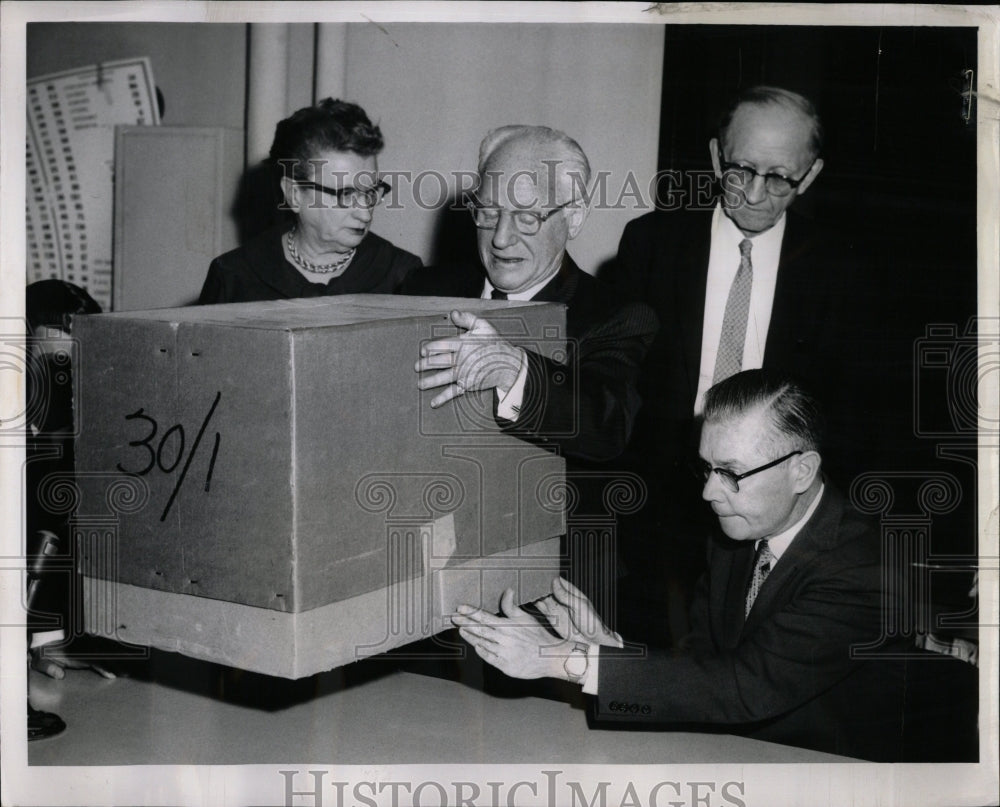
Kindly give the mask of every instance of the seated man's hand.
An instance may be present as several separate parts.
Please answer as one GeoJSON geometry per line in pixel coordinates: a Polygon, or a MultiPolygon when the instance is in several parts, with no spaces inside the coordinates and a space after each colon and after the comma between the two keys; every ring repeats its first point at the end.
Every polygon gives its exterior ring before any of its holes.
{"type": "Polygon", "coordinates": [[[431,341],[421,347],[421,357],[414,366],[417,372],[429,372],[418,380],[418,388],[422,390],[444,387],[443,391],[431,400],[431,406],[436,408],[465,392],[497,388],[507,392],[517,380],[523,358],[523,350],[512,345],[501,337],[490,323],[469,312],[451,311],[451,320],[464,333],[431,341]]]}
{"type": "Polygon", "coordinates": [[[529,614],[514,604],[513,591],[507,588],[501,599],[501,617],[467,605],[460,605],[452,621],[459,629],[460,636],[473,646],[479,656],[511,677],[525,679],[545,677],[565,678],[563,665],[568,651],[569,642],[557,640],[529,614]]]}
{"type": "Polygon", "coordinates": [[[54,679],[60,680],[64,678],[66,669],[90,669],[102,677],[109,679],[117,678],[114,673],[95,663],[66,655],[61,649],[43,646],[31,649],[31,664],[32,668],[54,679]]]}
{"type": "Polygon", "coordinates": [[[621,636],[607,628],[589,600],[577,587],[560,577],[553,580],[553,594],[536,602],[536,606],[547,618],[555,631],[565,639],[576,642],[617,647],[622,647],[621,636]]]}

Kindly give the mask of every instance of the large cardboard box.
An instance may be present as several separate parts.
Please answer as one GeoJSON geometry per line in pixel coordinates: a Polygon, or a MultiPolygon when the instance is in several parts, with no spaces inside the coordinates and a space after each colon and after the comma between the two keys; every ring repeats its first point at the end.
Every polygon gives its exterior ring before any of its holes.
{"type": "Polygon", "coordinates": [[[559,496],[565,472],[562,458],[498,431],[492,415],[493,394],[470,393],[439,409],[430,409],[433,391],[419,392],[414,367],[422,341],[456,333],[447,315],[454,308],[480,312],[511,340],[552,357],[565,354],[564,309],[560,305],[369,295],[130,312],[79,318],[73,325],[82,355],[76,450],[78,500],[74,520],[85,583],[86,630],[256,671],[295,678],[318,672],[428,636],[449,626],[448,616],[461,601],[495,609],[502,589],[513,585],[521,602],[545,594],[558,567],[558,539],[565,527],[559,496]]]}

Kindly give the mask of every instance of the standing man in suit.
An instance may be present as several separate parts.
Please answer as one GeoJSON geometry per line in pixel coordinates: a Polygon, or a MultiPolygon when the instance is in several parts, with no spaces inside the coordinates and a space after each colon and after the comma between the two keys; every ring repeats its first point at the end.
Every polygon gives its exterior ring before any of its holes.
{"type": "Polygon", "coordinates": [[[564,133],[543,126],[504,126],[488,133],[480,147],[478,189],[470,206],[475,225],[481,266],[429,267],[411,274],[403,290],[409,294],[566,303],[568,358],[560,363],[506,342],[487,321],[465,311],[451,313],[460,334],[423,345],[417,365],[420,389],[441,388],[430,404],[437,407],[464,393],[479,390],[494,390],[496,420],[504,431],[562,453],[568,458],[570,482],[586,486],[585,475],[573,473],[597,468],[624,452],[639,405],[636,385],[641,365],[658,328],[653,310],[639,302],[631,302],[580,269],[567,253],[567,243],[580,232],[589,213],[578,192],[590,182],[590,163],[578,143],[564,133]]]}
{"type": "Polygon", "coordinates": [[[681,210],[656,210],[628,223],[623,234],[616,263],[605,278],[632,298],[646,300],[657,312],[661,325],[639,383],[646,405],[637,426],[627,462],[648,480],[651,504],[629,528],[626,564],[636,574],[668,566],[674,571],[669,588],[672,632],[681,636],[687,627],[680,618],[703,562],[699,546],[711,519],[706,510],[692,505],[698,498],[684,470],[693,449],[706,391],[713,384],[738,371],[764,367],[792,372],[829,404],[831,444],[824,449],[828,472],[849,485],[869,418],[855,419],[857,406],[842,405],[848,376],[856,389],[862,381],[844,368],[858,368],[865,360],[862,320],[855,298],[862,288],[852,278],[858,262],[848,233],[831,233],[795,214],[791,206],[813,185],[822,170],[823,127],[810,100],[777,87],[754,87],[742,93],[723,117],[717,137],[710,139],[709,152],[720,191],[712,207],[695,207],[692,200],[681,210]]]}
{"type": "Polygon", "coordinates": [[[534,623],[505,595],[501,617],[462,605],[453,621],[482,658],[515,678],[555,677],[579,684],[594,697],[596,718],[738,733],[766,740],[865,758],[890,759],[900,755],[899,699],[876,661],[854,659],[851,648],[880,640],[884,577],[878,532],[857,514],[821,473],[819,409],[814,399],[788,378],[753,369],[730,377],[707,391],[698,455],[703,497],[715,513],[719,528],[709,545],[709,569],[700,582],[692,610],[692,630],[676,652],[626,653],[619,636],[605,627],[586,597],[560,579],[540,608],[559,636],[534,623]]]}

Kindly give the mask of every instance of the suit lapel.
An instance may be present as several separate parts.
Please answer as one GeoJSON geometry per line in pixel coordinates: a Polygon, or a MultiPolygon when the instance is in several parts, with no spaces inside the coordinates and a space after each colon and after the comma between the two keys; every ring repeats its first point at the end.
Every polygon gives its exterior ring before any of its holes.
{"type": "Polygon", "coordinates": [[[825,301],[816,297],[822,297],[822,291],[815,288],[815,283],[821,280],[822,268],[813,266],[806,259],[810,244],[801,219],[789,210],[781,249],[772,310],[772,316],[765,347],[765,366],[790,366],[790,359],[795,349],[807,335],[802,332],[803,322],[799,317],[803,300],[813,300],[808,309],[813,317],[825,301]]]}
{"type": "Polygon", "coordinates": [[[580,271],[570,256],[566,253],[558,271],[543,288],[532,297],[532,301],[541,302],[552,302],[568,304],[574,295],[578,282],[577,273],[580,271]]]}
{"type": "Polygon", "coordinates": [[[701,229],[700,237],[687,238],[679,262],[679,267],[688,267],[683,271],[672,270],[676,280],[675,297],[677,304],[676,314],[683,325],[681,329],[682,350],[685,374],[689,387],[688,397],[692,410],[699,381],[705,300],[710,252],[712,215],[700,214],[697,219],[692,218],[692,226],[701,229]]]}
{"type": "Polygon", "coordinates": [[[773,611],[775,605],[782,602],[782,591],[799,576],[800,570],[814,563],[816,554],[829,550],[831,537],[838,535],[838,524],[843,507],[839,494],[827,482],[821,501],[812,516],[797,535],[767,578],[758,595],[753,608],[746,621],[746,627],[750,628],[773,611]]]}
{"type": "Polygon", "coordinates": [[[753,540],[741,545],[733,554],[731,570],[726,588],[724,612],[727,616],[724,632],[724,643],[727,648],[735,647],[744,628],[744,619],[746,595],[754,564],[755,548],[753,540]]]}

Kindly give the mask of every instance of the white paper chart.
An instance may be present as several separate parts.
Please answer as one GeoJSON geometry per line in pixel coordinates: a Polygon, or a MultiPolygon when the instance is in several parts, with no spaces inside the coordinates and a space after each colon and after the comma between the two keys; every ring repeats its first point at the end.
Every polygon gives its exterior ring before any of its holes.
{"type": "Polygon", "coordinates": [[[30,79],[27,83],[27,282],[50,278],[63,279],[85,287],[106,312],[111,309],[112,298],[114,126],[119,125],[158,125],[159,117],[151,66],[148,58],[136,58],[103,63],[30,79]]]}

